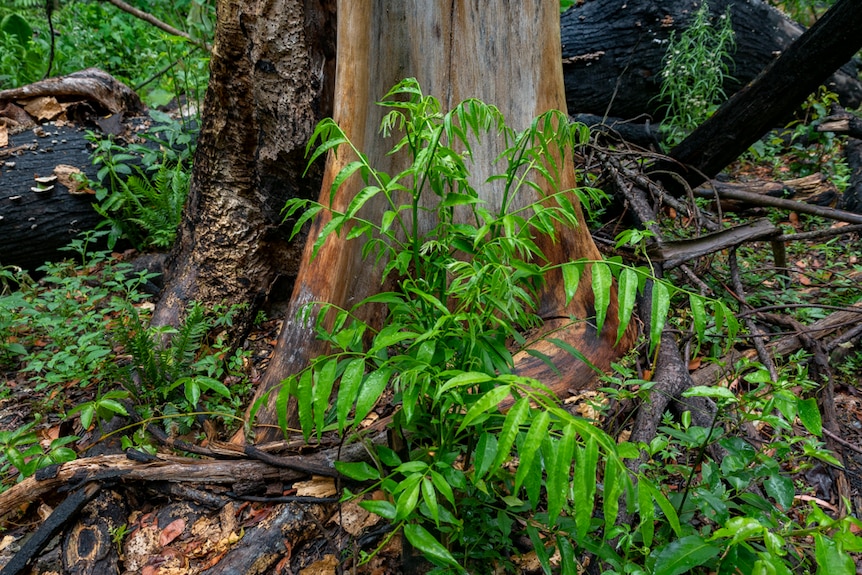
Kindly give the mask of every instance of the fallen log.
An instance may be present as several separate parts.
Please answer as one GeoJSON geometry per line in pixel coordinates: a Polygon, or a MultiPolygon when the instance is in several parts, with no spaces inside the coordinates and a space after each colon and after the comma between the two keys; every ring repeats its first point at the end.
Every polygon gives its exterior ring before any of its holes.
{"type": "Polygon", "coordinates": [[[71,190],[63,179],[40,185],[34,178],[52,176],[58,166],[67,166],[75,169],[87,178],[96,179],[98,170],[90,162],[88,145],[83,128],[64,125],[47,124],[34,130],[19,133],[10,137],[10,147],[0,150],[0,257],[0,266],[15,265],[31,271],[61,254],[58,250],[65,246],[82,231],[94,229],[102,219],[93,209],[94,195],[81,190],[71,190]]]}
{"type": "MultiPolygon", "coordinates": [[[[662,61],[671,31],[679,35],[686,27],[700,3],[693,0],[660,0],[617,3],[593,0],[579,3],[561,15],[561,39],[566,98],[570,111],[627,118],[648,114],[657,120],[662,117],[662,103],[658,98],[661,80],[662,61]]],[[[729,7],[736,40],[730,76],[725,83],[724,91],[729,96],[754,79],[804,32],[804,28],[762,0],[739,2],[728,0],[714,0],[709,3],[711,13],[718,18],[729,7]]],[[[845,106],[855,109],[862,101],[862,86],[857,77],[858,65],[849,54],[822,77],[825,84],[838,94],[845,106]]]]}
{"type": "Polygon", "coordinates": [[[51,78],[20,87],[0,91],[0,102],[26,100],[41,97],[52,97],[58,100],[65,100],[75,102],[85,101],[92,104],[98,108],[97,112],[114,114],[125,113],[132,115],[143,113],[146,107],[135,92],[102,70],[95,68],[89,68],[68,75],[51,78]]]}

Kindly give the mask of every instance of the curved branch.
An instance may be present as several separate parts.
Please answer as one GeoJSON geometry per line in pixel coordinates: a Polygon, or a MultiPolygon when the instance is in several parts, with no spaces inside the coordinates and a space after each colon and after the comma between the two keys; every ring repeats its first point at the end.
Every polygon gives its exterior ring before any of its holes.
{"type": "Polygon", "coordinates": [[[204,41],[193,38],[187,33],[177,29],[151,15],[132,6],[121,0],[106,0],[110,3],[120,9],[172,35],[181,37],[209,52],[211,47],[204,41]]]}

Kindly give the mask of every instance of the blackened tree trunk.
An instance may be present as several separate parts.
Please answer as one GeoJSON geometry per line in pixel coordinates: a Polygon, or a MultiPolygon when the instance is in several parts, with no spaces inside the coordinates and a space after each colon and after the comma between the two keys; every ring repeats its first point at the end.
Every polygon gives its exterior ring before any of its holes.
{"type": "Polygon", "coordinates": [[[334,3],[329,0],[219,0],[217,7],[217,29],[211,61],[211,81],[206,96],[199,143],[195,160],[191,190],[177,242],[169,261],[165,292],[154,314],[153,323],[162,325],[178,323],[188,302],[246,304],[247,312],[238,318],[238,326],[248,326],[256,304],[266,297],[277,278],[295,275],[299,255],[280,232],[280,211],[288,197],[317,197],[321,169],[302,177],[306,166],[304,147],[318,120],[330,113],[334,60],[335,18],[334,3]]]}
{"type": "MultiPolygon", "coordinates": [[[[588,0],[566,11],[561,18],[562,53],[567,102],[572,113],[587,113],[622,118],[634,118],[644,113],[660,119],[663,111],[658,97],[661,81],[662,60],[671,31],[679,35],[688,25],[693,14],[701,4],[701,0],[588,0]]],[[[724,87],[728,97],[753,79],[803,34],[805,29],[762,0],[709,0],[710,13],[717,18],[729,7],[737,45],[730,77],[724,87]]],[[[848,107],[855,108],[862,102],[862,85],[857,78],[858,66],[847,56],[838,66],[830,67],[822,81],[838,94],[848,107]]]]}

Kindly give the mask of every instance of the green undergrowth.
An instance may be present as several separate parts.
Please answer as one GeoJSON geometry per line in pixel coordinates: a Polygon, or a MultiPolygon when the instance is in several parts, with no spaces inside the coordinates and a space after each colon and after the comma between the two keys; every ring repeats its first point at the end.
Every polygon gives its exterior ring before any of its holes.
{"type": "MultiPolygon", "coordinates": [[[[6,400],[15,399],[29,423],[0,431],[0,468],[4,484],[33,474],[38,468],[76,458],[82,435],[89,435],[115,416],[129,416],[131,407],[145,423],[160,426],[171,436],[201,433],[195,415],[207,415],[228,430],[240,427],[242,408],[251,389],[244,365],[249,353],[242,350],[232,351],[224,339],[236,309],[220,307],[208,310],[194,303],[187,312],[187,319],[179,329],[148,327],[151,305],[145,288],[154,275],[146,271],[135,271],[129,263],[115,260],[109,253],[87,251],[95,238],[91,233],[69,246],[77,258],[40,267],[43,277],[36,283],[22,270],[7,267],[0,270],[3,291],[0,297],[0,372],[3,376],[2,394],[6,400]],[[45,430],[63,423],[61,429],[77,428],[76,434],[62,434],[49,442],[43,442],[45,430]]],[[[156,447],[141,425],[131,425],[121,433],[123,446],[152,450],[156,447]]]]}
{"type": "MultiPolygon", "coordinates": [[[[90,67],[99,67],[136,90],[150,106],[165,105],[181,95],[199,108],[208,78],[208,55],[201,48],[181,37],[173,36],[107,3],[82,0],[53,2],[54,51],[51,76],[63,75],[90,67]]],[[[0,8],[0,89],[21,86],[41,79],[48,70],[51,48],[50,35],[44,1],[33,5],[25,3],[4,3],[0,8]]],[[[206,0],[156,1],[146,2],[146,10],[163,21],[201,41],[210,42],[214,32],[214,2],[206,0]]]]}
{"type": "MultiPolygon", "coordinates": [[[[849,552],[862,552],[857,519],[832,517],[811,498],[797,499],[810,489],[796,479],[818,462],[841,465],[822,443],[822,422],[803,356],[789,359],[776,382],[756,363],[726,366],[744,385],[736,392],[723,385],[694,387],[685,398],[709,398],[718,408],[708,425],[695,425],[691,406],[666,415],[653,441],[635,444],[609,435],[596,420],[572,415],[546,386],[513,370],[518,352],[551,362],[526,335],[543,323],[533,312],[545,276],[558,269],[569,300],[588,269],[597,315],[570,319],[571,325],[588,321],[600,330],[613,308],[623,331],[630,320],[636,297],[650,284],[651,329],[644,336],[644,349],[653,357],[666,319],[691,334],[691,348],[714,361],[744,334],[734,316],[735,306],[652,276],[649,267],[634,267],[619,260],[548,262],[538,245],[538,235],[553,239],[578,223],[575,200],[588,210],[598,190],[559,188],[561,161],[588,141],[589,131],[554,112],[538,117],[524,133],[511,130],[495,107],[470,99],[446,113],[411,80],[404,80],[386,95],[382,135],[394,138],[391,153],[403,153],[411,163],[398,175],[378,171],[331,119],[319,124],[310,145],[312,160],[328,152],[352,157],[332,183],[332,197],[351,177],[363,186],[342,214],[326,204],[296,200],[287,204],[286,217],[295,219],[295,230],[319,214],[329,218],[316,241],[315,252],[332,234],[363,243],[363,253],[395,287],[344,310],[320,301],[308,305],[297,320],[309,323],[332,350],[286,380],[276,392],[281,425],[287,431],[287,407],[294,399],[305,438],[334,432],[350,441],[364,441],[361,422],[383,395],[396,406],[389,446],[369,445],[372,463],[337,463],[338,470],[352,481],[343,497],[390,521],[394,528],[377,549],[399,533],[435,566],[433,573],[516,571],[523,560],[525,540],[545,573],[579,573],[592,561],[602,573],[751,573],[856,572],[849,552]],[[486,138],[501,138],[503,151],[496,163],[499,173],[488,182],[470,182],[471,144],[486,138]],[[376,329],[360,320],[365,305],[385,309],[384,325],[376,329]],[[483,202],[476,186],[499,185],[501,205],[483,202]],[[741,432],[748,424],[771,430],[764,445],[741,432]],[[512,200],[526,192],[542,200],[514,210],[512,200]],[[425,233],[413,225],[420,213],[436,224],[425,233]],[[387,206],[377,214],[362,209],[374,197],[387,206]]],[[[606,396],[649,401],[652,383],[639,378],[631,363],[621,362],[607,381],[606,396]]],[[[577,349],[548,333],[544,340],[584,360],[577,349]]],[[[362,562],[374,556],[373,550],[360,553],[362,562]]],[[[644,239],[628,234],[621,244],[644,239]]]]}
{"type": "Polygon", "coordinates": [[[105,218],[104,225],[108,228],[107,243],[111,250],[121,238],[141,250],[168,250],[173,246],[191,181],[191,168],[197,135],[197,126],[173,118],[167,114],[150,110],[152,125],[140,135],[141,143],[118,143],[111,137],[88,132],[86,137],[92,143],[91,160],[98,169],[96,180],[88,183],[95,193],[95,210],[105,218]]]}

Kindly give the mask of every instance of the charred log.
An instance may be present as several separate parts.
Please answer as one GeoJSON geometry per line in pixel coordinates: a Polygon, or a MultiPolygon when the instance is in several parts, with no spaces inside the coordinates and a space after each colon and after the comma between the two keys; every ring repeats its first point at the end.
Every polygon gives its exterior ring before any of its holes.
{"type": "MultiPolygon", "coordinates": [[[[658,98],[661,81],[662,60],[672,30],[678,35],[685,29],[700,3],[694,0],[643,0],[624,2],[593,0],[579,3],[561,16],[562,55],[567,100],[570,111],[627,118],[648,114],[657,119],[662,117],[661,103],[658,98]]],[[[736,50],[732,56],[734,64],[723,91],[729,96],[751,81],[802,35],[805,29],[762,0],[739,2],[728,0],[712,0],[710,4],[711,13],[718,19],[730,7],[731,20],[736,36],[736,50]]],[[[845,106],[856,108],[862,101],[862,85],[856,77],[860,64],[845,55],[820,81],[838,94],[845,106]]]]}

